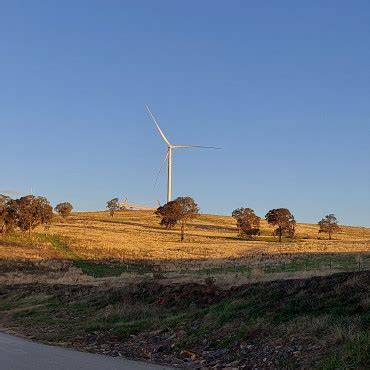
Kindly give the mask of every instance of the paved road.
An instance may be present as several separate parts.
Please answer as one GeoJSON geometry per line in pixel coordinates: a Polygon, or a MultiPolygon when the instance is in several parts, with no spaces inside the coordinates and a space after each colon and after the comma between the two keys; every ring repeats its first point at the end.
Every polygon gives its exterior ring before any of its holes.
{"type": "Polygon", "coordinates": [[[150,369],[157,370],[169,368],[138,362],[81,352],[37,343],[9,335],[0,333],[0,369],[3,370],[120,370],[124,369],[131,370],[139,370],[150,369]]]}

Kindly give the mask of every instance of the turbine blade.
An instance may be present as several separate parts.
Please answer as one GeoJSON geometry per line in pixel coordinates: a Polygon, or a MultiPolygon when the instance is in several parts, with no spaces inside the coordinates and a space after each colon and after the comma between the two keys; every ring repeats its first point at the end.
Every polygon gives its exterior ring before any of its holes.
{"type": "Polygon", "coordinates": [[[168,158],[169,154],[168,150],[167,153],[165,157],[157,174],[156,179],[154,184],[154,188],[156,187],[159,177],[160,173],[162,172],[164,165],[166,162],[168,158]]]}
{"type": "Polygon", "coordinates": [[[148,106],[146,106],[147,109],[150,115],[155,123],[160,134],[165,142],[170,146],[171,146],[170,142],[169,141],[165,135],[164,134],[156,120],[154,116],[150,110],[148,106]]]}
{"type": "Polygon", "coordinates": [[[197,148],[212,149],[219,150],[222,148],[214,147],[207,146],[191,145],[175,145],[171,147],[174,148],[197,148]]]}

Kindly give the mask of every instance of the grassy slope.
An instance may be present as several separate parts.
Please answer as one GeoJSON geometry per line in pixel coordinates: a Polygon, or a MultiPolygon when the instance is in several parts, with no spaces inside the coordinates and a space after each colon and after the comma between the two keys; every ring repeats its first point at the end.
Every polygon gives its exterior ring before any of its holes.
{"type": "MultiPolygon", "coordinates": [[[[325,265],[331,271],[369,268],[370,229],[344,227],[334,241],[317,240],[317,225],[297,225],[297,239],[281,244],[271,237],[272,229],[263,222],[260,240],[246,241],[238,238],[233,218],[224,216],[202,215],[189,225],[186,243],[179,243],[178,230],[164,230],[159,227],[157,218],[150,212],[121,212],[112,219],[107,212],[74,213],[67,221],[57,220],[47,231],[40,227],[31,239],[14,236],[0,242],[0,276],[4,282],[15,281],[22,284],[0,286],[0,325],[35,336],[39,339],[104,353],[153,359],[152,361],[184,364],[223,365],[237,361],[248,366],[269,367],[297,366],[333,368],[366,368],[369,363],[369,273],[349,273],[305,280],[269,282],[226,289],[214,287],[210,277],[207,281],[208,285],[184,284],[168,285],[170,281],[185,281],[182,277],[190,272],[183,270],[195,267],[187,281],[204,281],[208,275],[215,276],[222,274],[231,282],[223,286],[239,285],[246,281],[264,280],[260,274],[288,274],[302,271],[316,274],[316,270],[325,265]],[[145,283],[126,284],[123,288],[107,288],[105,279],[95,286],[77,286],[81,274],[70,270],[71,265],[81,268],[84,273],[94,277],[117,276],[124,272],[144,274],[155,270],[157,264],[179,270],[177,280],[167,277],[159,286],[150,274],[141,280],[145,283]],[[49,285],[34,284],[35,281],[48,281],[49,285]],[[65,284],[56,285],[53,276],[65,284]],[[54,263],[53,259],[71,261],[54,263]],[[42,273],[49,279],[41,278],[42,273]]],[[[117,281],[129,283],[127,274],[117,281]]],[[[84,283],[95,285],[91,278],[84,283]]]]}
{"type": "MultiPolygon", "coordinates": [[[[84,273],[95,277],[118,276],[124,272],[144,274],[159,268],[163,271],[179,271],[183,276],[185,272],[222,276],[226,274],[239,274],[239,283],[250,281],[277,278],[307,276],[338,271],[362,270],[370,268],[370,228],[342,227],[341,233],[336,235],[333,241],[317,240],[317,225],[298,224],[296,239],[287,239],[282,243],[278,243],[276,238],[271,235],[273,230],[263,220],[262,225],[262,235],[256,239],[247,241],[238,237],[234,220],[229,216],[201,215],[189,224],[185,243],[179,243],[178,230],[166,230],[158,226],[158,220],[152,211],[118,212],[113,219],[105,212],[85,212],[75,213],[65,221],[58,217],[46,231],[42,226],[36,230],[31,241],[27,237],[13,236],[0,241],[0,260],[20,259],[31,260],[69,259],[73,261],[74,266],[82,269],[84,273]]],[[[231,281],[225,283],[236,284],[229,279],[222,279],[231,281]]]]}
{"type": "Polygon", "coordinates": [[[235,361],[240,361],[233,364],[262,367],[295,367],[335,369],[340,368],[351,368],[364,369],[370,366],[370,303],[368,294],[370,289],[370,272],[336,274],[328,277],[317,277],[305,280],[281,281],[253,284],[225,290],[209,285],[190,284],[165,286],[148,283],[122,288],[105,288],[101,287],[32,285],[4,286],[0,288],[0,325],[11,328],[39,339],[104,353],[150,359],[157,362],[210,366],[224,366],[235,361]]]}

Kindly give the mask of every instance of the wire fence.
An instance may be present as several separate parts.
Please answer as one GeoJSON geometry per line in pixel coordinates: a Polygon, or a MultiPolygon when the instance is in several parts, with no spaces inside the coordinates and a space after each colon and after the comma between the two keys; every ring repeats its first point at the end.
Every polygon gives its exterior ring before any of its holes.
{"type": "Polygon", "coordinates": [[[357,271],[365,271],[370,270],[370,253],[360,253],[356,254],[333,254],[307,255],[298,256],[289,254],[274,256],[269,255],[256,257],[252,256],[248,258],[218,261],[206,260],[190,260],[164,261],[161,263],[149,263],[146,261],[132,263],[128,261],[124,264],[127,266],[127,271],[142,273],[154,272],[169,273],[200,274],[210,275],[221,274],[251,274],[257,270],[264,273],[297,273],[307,271],[334,272],[357,271]]]}

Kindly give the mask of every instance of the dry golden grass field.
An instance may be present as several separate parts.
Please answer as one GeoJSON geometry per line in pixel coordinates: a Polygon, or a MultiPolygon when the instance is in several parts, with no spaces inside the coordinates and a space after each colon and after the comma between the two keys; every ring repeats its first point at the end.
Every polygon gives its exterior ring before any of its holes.
{"type": "MultiPolygon", "coordinates": [[[[50,228],[49,233],[67,236],[71,242],[71,249],[79,256],[89,259],[143,259],[156,260],[237,258],[256,253],[267,253],[272,254],[287,253],[324,252],[365,252],[370,250],[370,228],[342,227],[342,233],[335,235],[335,241],[318,240],[318,225],[298,224],[296,237],[297,241],[281,243],[277,243],[272,236],[273,229],[266,222],[262,222],[262,237],[257,241],[248,241],[239,239],[234,219],[228,216],[202,215],[190,222],[187,231],[186,240],[183,244],[179,241],[179,229],[169,230],[163,229],[159,224],[159,219],[150,211],[125,211],[116,213],[112,219],[107,212],[93,212],[75,213],[65,222],[57,222],[50,228]]],[[[325,234],[320,237],[326,238],[325,234]]]]}
{"type": "Polygon", "coordinates": [[[76,212],[65,220],[56,216],[52,225],[46,228],[40,227],[34,231],[32,241],[25,237],[17,236],[10,237],[0,242],[0,260],[19,259],[27,260],[68,259],[82,261],[94,261],[122,263],[126,262],[150,264],[163,271],[205,269],[210,273],[229,271],[244,272],[258,266],[273,272],[320,270],[349,270],[370,268],[370,228],[342,226],[340,233],[334,235],[334,240],[328,241],[326,235],[321,234],[318,240],[318,226],[309,224],[297,224],[295,239],[286,239],[279,243],[276,237],[272,236],[273,230],[264,220],[262,224],[262,235],[252,240],[246,240],[238,237],[234,220],[231,216],[201,215],[190,222],[187,228],[185,242],[181,243],[178,228],[167,230],[159,226],[159,219],[150,211],[125,211],[117,212],[112,219],[108,212],[76,212]]]}

